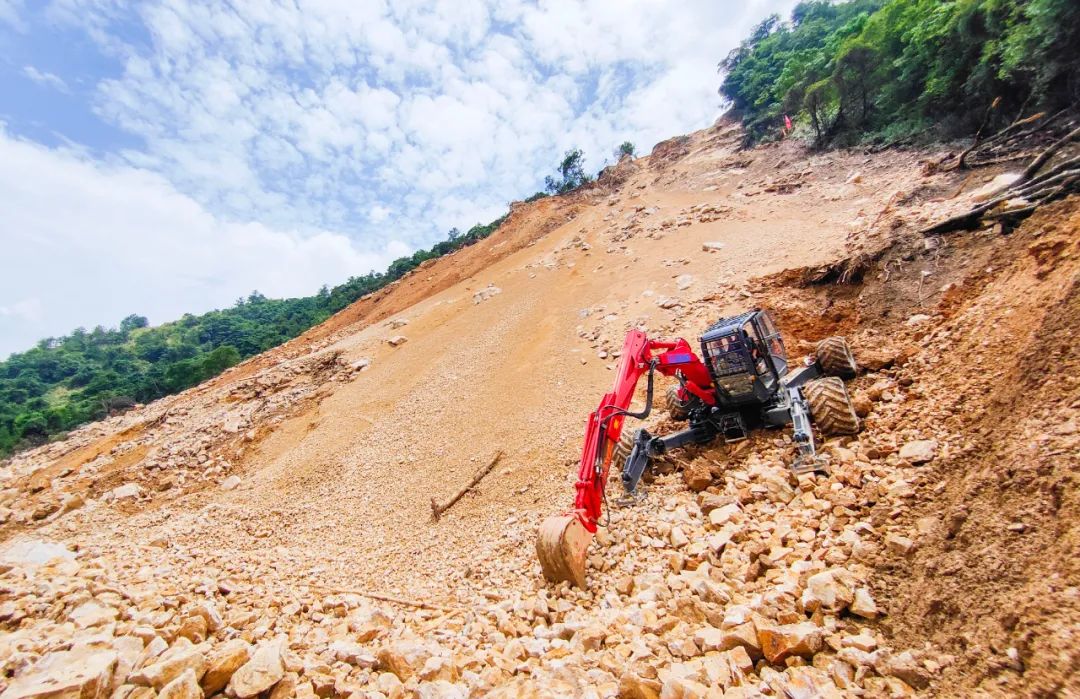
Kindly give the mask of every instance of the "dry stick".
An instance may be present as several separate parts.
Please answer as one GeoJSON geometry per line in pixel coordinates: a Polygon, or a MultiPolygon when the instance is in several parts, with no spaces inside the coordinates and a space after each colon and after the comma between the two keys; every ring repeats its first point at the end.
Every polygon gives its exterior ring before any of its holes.
{"type": "Polygon", "coordinates": [[[406,599],[383,594],[353,589],[333,588],[317,585],[309,584],[308,587],[330,594],[350,594],[380,601],[423,609],[448,612],[457,612],[461,610],[454,608],[430,603],[422,601],[406,599]]]}
{"type": "MultiPolygon", "coordinates": [[[[1012,133],[1002,140],[1002,144],[1015,140],[1023,139],[1040,131],[1044,130],[1062,116],[1075,108],[1078,104],[1073,104],[1052,115],[1037,126],[1030,129],[1012,133]]],[[[998,138],[993,137],[986,142],[984,142],[984,146],[990,144],[998,138]]]]}
{"type": "Polygon", "coordinates": [[[1059,150],[1072,141],[1080,137],[1080,126],[1067,134],[1043,151],[1024,171],[1016,184],[1026,182],[1034,177],[1035,175],[1052,156],[1059,150]]]}
{"type": "Polygon", "coordinates": [[[499,451],[488,465],[476,474],[470,482],[456,493],[443,505],[439,505],[434,497],[431,500],[431,505],[433,516],[433,520],[437,521],[443,512],[447,510],[469,491],[474,487],[491,471],[502,456],[503,452],[499,451]]]}
{"type": "Polygon", "coordinates": [[[982,143],[982,133],[989,121],[992,113],[1000,104],[1000,97],[994,99],[986,111],[983,120],[974,137],[972,144],[960,154],[955,165],[952,169],[966,169],[965,159],[970,153],[982,143]]]}

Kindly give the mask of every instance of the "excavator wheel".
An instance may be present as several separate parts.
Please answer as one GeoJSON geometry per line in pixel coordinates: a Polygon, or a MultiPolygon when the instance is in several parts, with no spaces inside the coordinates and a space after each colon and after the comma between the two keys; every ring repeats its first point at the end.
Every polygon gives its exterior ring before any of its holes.
{"type": "Polygon", "coordinates": [[[859,421],[842,380],[838,377],[827,377],[807,382],[803,388],[803,394],[809,405],[811,417],[822,433],[826,435],[851,435],[859,432],[859,421]]]}
{"type": "Polygon", "coordinates": [[[636,431],[624,425],[620,438],[612,452],[612,456],[611,469],[613,473],[621,473],[630,454],[634,446],[635,436],[636,431]]]}
{"type": "Polygon", "coordinates": [[[666,407],[671,418],[678,421],[686,420],[689,416],[689,408],[690,402],[682,400],[678,395],[679,387],[673,385],[668,388],[665,395],[665,399],[666,407]]]}
{"type": "Polygon", "coordinates": [[[855,377],[857,372],[857,365],[845,338],[838,336],[833,336],[820,341],[817,345],[815,351],[816,359],[823,373],[827,376],[834,376],[847,380],[855,377]]]}

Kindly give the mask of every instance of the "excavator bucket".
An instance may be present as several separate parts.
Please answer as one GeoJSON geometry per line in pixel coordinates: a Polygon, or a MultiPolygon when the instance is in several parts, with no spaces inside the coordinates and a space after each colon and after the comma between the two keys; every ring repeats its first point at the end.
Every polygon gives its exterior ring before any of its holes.
{"type": "Polygon", "coordinates": [[[544,577],[549,581],[555,583],[567,581],[580,588],[586,588],[586,561],[588,548],[593,536],[573,514],[547,517],[540,526],[536,545],[537,555],[541,565],[544,577]]]}

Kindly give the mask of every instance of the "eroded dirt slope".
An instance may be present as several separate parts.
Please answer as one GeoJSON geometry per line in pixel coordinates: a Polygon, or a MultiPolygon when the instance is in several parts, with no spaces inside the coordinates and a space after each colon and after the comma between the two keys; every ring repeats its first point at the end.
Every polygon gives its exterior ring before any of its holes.
{"type": "Polygon", "coordinates": [[[916,229],[966,202],[953,175],[922,176],[919,153],[811,155],[792,142],[740,153],[738,130],[721,125],[659,145],[652,156],[623,164],[585,192],[515,206],[507,223],[489,239],[422,268],[286,345],[247,362],[203,386],[76,432],[68,440],[16,456],[1,469],[4,549],[0,657],[11,696],[41,696],[56,683],[128,695],[331,696],[715,696],[970,695],[1067,696],[1077,658],[1076,483],[1078,403],[1076,342],[1077,203],[1066,200],[1006,237],[990,231],[923,240],[916,229]],[[865,430],[824,446],[833,464],[828,475],[789,476],[792,446],[782,430],[736,446],[691,450],[659,464],[645,502],[613,511],[611,527],[598,538],[588,592],[545,586],[531,552],[537,522],[569,504],[584,418],[608,385],[627,328],[692,339],[711,321],[758,304],[772,309],[797,355],[827,335],[848,334],[863,370],[851,386],[865,430]],[[869,264],[856,285],[812,285],[830,263],[863,253],[869,264]],[[433,523],[430,502],[449,497],[499,451],[502,460],[478,487],[433,523]],[[59,679],[57,667],[77,664],[98,671],[59,679]]]}

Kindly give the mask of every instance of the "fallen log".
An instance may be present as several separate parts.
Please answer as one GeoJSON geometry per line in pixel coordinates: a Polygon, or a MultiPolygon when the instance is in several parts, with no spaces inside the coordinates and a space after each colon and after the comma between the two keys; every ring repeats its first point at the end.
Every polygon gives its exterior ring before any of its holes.
{"type": "Polygon", "coordinates": [[[453,505],[470,490],[478,484],[494,467],[503,455],[503,451],[499,451],[487,466],[480,470],[469,483],[460,489],[443,505],[439,505],[434,497],[431,500],[431,505],[433,521],[438,521],[442,513],[448,509],[453,505]]]}
{"type": "Polygon", "coordinates": [[[963,213],[956,215],[925,228],[921,232],[924,236],[942,234],[956,230],[973,228],[985,217],[999,220],[1018,221],[1030,215],[1041,205],[1061,197],[1075,190],[1080,179],[1080,157],[1073,157],[1058,164],[1041,174],[1038,173],[1062,148],[1080,138],[1080,126],[1056,141],[1034,158],[1017,180],[999,192],[997,196],[963,213]],[[1003,204],[1013,199],[1024,200],[1025,206],[1003,210],[997,210],[1003,204]]]}

